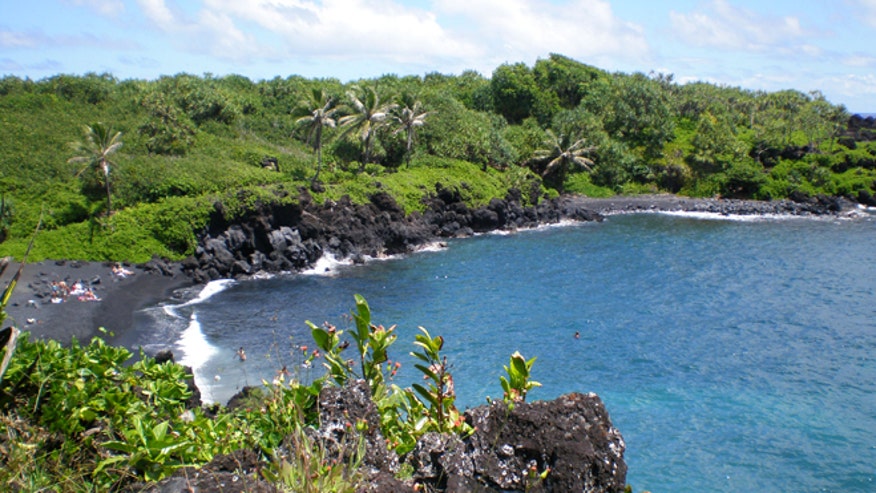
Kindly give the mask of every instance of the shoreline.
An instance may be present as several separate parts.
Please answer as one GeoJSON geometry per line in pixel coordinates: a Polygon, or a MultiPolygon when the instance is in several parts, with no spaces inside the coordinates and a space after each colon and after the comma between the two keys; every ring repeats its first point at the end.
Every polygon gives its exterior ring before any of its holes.
{"type": "Polygon", "coordinates": [[[804,202],[797,202],[790,200],[763,201],[746,199],[693,198],[667,194],[650,194],[646,195],[620,196],[604,198],[596,198],[577,196],[573,198],[576,204],[603,215],[646,212],[699,212],[723,215],[769,215],[810,216],[834,216],[853,215],[857,209],[857,204],[842,198],[813,198],[804,202]]]}
{"type": "MultiPolygon", "coordinates": [[[[134,339],[130,335],[135,312],[171,299],[175,291],[203,283],[185,271],[185,262],[166,262],[154,260],[141,265],[124,264],[133,274],[124,278],[113,275],[112,262],[86,262],[57,260],[27,264],[7,306],[7,326],[11,324],[31,334],[31,339],[53,339],[65,345],[75,339],[86,345],[93,336],[101,336],[109,343],[134,339]],[[100,301],[80,301],[73,296],[62,303],[51,303],[51,282],[64,280],[70,285],[78,280],[92,286],[100,301]]],[[[578,207],[600,215],[647,212],[705,212],[726,215],[762,215],[819,216],[830,215],[841,217],[855,214],[854,204],[840,199],[825,199],[804,203],[788,201],[765,201],[689,198],[666,194],[599,198],[568,196],[569,200],[578,207]]],[[[13,261],[0,281],[6,286],[20,265],[13,261]]],[[[439,237],[433,240],[438,243],[447,239],[439,237]]]]}
{"type": "MultiPolygon", "coordinates": [[[[193,285],[193,281],[182,273],[178,265],[172,265],[173,272],[164,272],[154,269],[150,263],[139,265],[125,265],[133,274],[123,278],[113,274],[111,262],[44,261],[26,264],[6,309],[7,314],[6,325],[14,325],[23,332],[29,332],[31,340],[42,339],[53,339],[65,345],[70,344],[74,338],[84,345],[95,336],[100,336],[108,342],[123,338],[131,328],[135,312],[142,309],[170,299],[175,291],[193,285]],[[75,296],[68,296],[64,302],[53,303],[51,299],[51,282],[64,281],[70,286],[78,280],[91,287],[98,300],[92,301],[81,301],[75,296]],[[104,327],[106,334],[99,329],[104,327]]],[[[5,289],[19,267],[20,263],[12,262],[1,280],[5,289]]]]}

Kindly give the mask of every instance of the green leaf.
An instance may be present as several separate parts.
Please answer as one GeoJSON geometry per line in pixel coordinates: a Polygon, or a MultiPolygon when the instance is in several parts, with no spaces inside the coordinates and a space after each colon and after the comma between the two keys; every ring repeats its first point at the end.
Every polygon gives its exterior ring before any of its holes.
{"type": "MultiPolygon", "coordinates": [[[[126,456],[112,456],[102,461],[101,461],[95,469],[93,474],[96,476],[107,467],[122,462],[126,460],[126,456]]],[[[103,444],[106,446],[109,442],[103,444]]]]}
{"type": "Polygon", "coordinates": [[[358,294],[354,294],[354,297],[359,315],[363,318],[370,321],[371,315],[369,306],[367,302],[364,297],[358,294]]]}
{"type": "Polygon", "coordinates": [[[509,396],[510,396],[511,387],[508,381],[504,376],[500,376],[500,380],[503,391],[509,396]]]}
{"type": "Polygon", "coordinates": [[[436,397],[429,391],[420,384],[413,384],[412,387],[418,393],[429,403],[431,407],[436,408],[438,407],[438,402],[436,397]]]}
{"type": "Polygon", "coordinates": [[[365,299],[360,295],[356,294],[354,297],[356,301],[356,305],[357,313],[354,314],[354,318],[356,323],[357,331],[360,341],[365,341],[367,338],[371,328],[371,314],[370,309],[365,299]]]}
{"type": "Polygon", "coordinates": [[[324,351],[330,351],[331,349],[329,344],[330,336],[326,330],[322,328],[316,326],[309,321],[306,321],[307,325],[311,328],[311,334],[314,341],[318,347],[324,351]]]}
{"type": "Polygon", "coordinates": [[[415,364],[414,366],[428,377],[433,381],[437,383],[439,382],[439,378],[437,374],[429,368],[423,365],[419,364],[415,364]]]}
{"type": "Polygon", "coordinates": [[[103,442],[102,446],[108,449],[129,454],[135,450],[135,447],[126,442],[116,441],[103,442]]]}
{"type": "Polygon", "coordinates": [[[153,436],[156,440],[160,441],[164,440],[168,430],[168,426],[169,426],[167,422],[161,422],[153,427],[152,432],[153,436]]]}
{"type": "Polygon", "coordinates": [[[510,360],[512,366],[512,370],[524,378],[528,376],[528,370],[525,359],[519,353],[515,352],[512,356],[510,360]]]}

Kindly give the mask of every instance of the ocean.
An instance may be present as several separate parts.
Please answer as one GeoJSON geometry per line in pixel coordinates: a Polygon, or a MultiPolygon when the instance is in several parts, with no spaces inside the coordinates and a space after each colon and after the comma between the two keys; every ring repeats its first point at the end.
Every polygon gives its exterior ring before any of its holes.
{"type": "Polygon", "coordinates": [[[597,392],[626,441],[627,481],[636,491],[667,492],[872,492],[876,485],[876,215],[857,219],[770,217],[732,217],[697,214],[645,213],[609,216],[603,223],[580,223],[450,241],[446,247],[354,266],[327,258],[310,272],[245,281],[218,281],[184,295],[188,301],[170,301],[135,314],[135,331],[147,353],[170,347],[182,363],[192,366],[206,401],[224,402],[242,387],[271,381],[284,365],[302,380],[321,375],[320,365],[303,367],[304,354],[314,349],[305,320],[349,329],[354,292],[367,298],[376,324],[395,325],[399,337],[389,356],[403,365],[394,382],[404,387],[419,380],[409,355],[419,325],[446,339],[444,351],[452,367],[460,408],[477,406],[502,395],[499,378],[513,351],[536,358],[532,377],[544,385],[530,392],[530,399],[550,399],[569,392],[597,392]],[[240,347],[248,354],[244,363],[235,355],[240,347]]]}

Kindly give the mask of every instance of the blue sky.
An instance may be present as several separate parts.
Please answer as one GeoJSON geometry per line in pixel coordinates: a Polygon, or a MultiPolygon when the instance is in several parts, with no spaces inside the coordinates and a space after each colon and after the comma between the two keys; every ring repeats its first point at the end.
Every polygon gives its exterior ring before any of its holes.
{"type": "Polygon", "coordinates": [[[458,74],[469,68],[488,76],[503,62],[531,64],[556,52],[609,71],[671,73],[679,83],[698,80],[759,90],[821,90],[828,100],[856,112],[876,112],[876,0],[335,0],[3,0],[0,6],[0,74],[38,79],[62,73],[108,72],[121,79],[148,79],[180,73],[225,75],[235,73],[257,80],[296,74],[311,78],[333,77],[345,81],[388,74],[421,75],[431,72],[458,74]]]}

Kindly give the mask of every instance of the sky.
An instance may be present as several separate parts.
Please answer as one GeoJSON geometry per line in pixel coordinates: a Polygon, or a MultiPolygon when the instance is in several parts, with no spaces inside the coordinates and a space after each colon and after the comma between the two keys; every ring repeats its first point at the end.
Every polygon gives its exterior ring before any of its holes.
{"type": "Polygon", "coordinates": [[[421,76],[433,72],[457,75],[472,69],[489,78],[495,68],[507,62],[531,65],[555,52],[611,72],[671,73],[678,83],[700,81],[755,90],[820,90],[831,103],[845,105],[850,112],[876,113],[876,0],[200,0],[0,0],[0,76],[10,75],[37,80],[59,74],[109,73],[120,79],[151,79],[179,73],[246,76],[254,81],[299,75],[309,78],[336,78],[344,82],[388,74],[421,76]]]}

